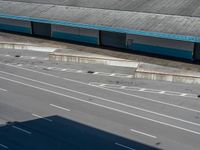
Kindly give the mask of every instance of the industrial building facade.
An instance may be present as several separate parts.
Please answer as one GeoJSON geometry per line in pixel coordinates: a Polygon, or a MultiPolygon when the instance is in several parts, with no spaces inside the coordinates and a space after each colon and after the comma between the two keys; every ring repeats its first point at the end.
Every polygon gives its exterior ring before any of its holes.
{"type": "MultiPolygon", "coordinates": [[[[200,61],[200,38],[196,36],[168,33],[154,31],[138,30],[130,28],[118,27],[106,25],[100,22],[102,20],[99,20],[100,24],[82,23],[69,20],[56,18],[49,18],[50,13],[42,17],[26,16],[18,14],[6,13],[0,11],[0,29],[10,31],[41,36],[52,38],[91,44],[102,46],[107,46],[119,48],[127,49],[131,51],[136,51],[174,57],[192,60],[200,61]]],[[[114,24],[118,25],[119,19],[114,24]]],[[[127,22],[123,21],[124,25],[127,22]]],[[[6,6],[8,4],[3,2],[6,6]]],[[[125,15],[124,13],[119,15],[125,15]]],[[[161,15],[162,19],[167,16],[162,17],[161,15]]],[[[134,28],[135,23],[132,27],[134,28]]],[[[155,16],[158,18],[159,16],[155,16]]],[[[107,21],[109,22],[109,18],[107,21]]]]}

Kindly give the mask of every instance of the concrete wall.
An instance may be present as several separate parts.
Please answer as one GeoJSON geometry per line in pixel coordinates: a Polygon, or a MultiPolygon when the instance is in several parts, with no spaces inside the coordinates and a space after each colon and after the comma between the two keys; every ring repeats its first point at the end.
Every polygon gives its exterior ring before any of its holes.
{"type": "Polygon", "coordinates": [[[16,32],[27,33],[31,34],[32,32],[31,27],[31,23],[27,21],[23,21],[11,19],[8,19],[0,18],[0,29],[3,30],[13,31],[16,32]]]}
{"type": "Polygon", "coordinates": [[[52,25],[52,37],[60,39],[62,39],[74,41],[88,43],[98,45],[99,43],[99,31],[95,30],[85,29],[76,28],[72,27],[60,26],[56,25],[52,25]]]}
{"type": "Polygon", "coordinates": [[[174,40],[157,38],[151,37],[147,37],[135,35],[127,35],[127,48],[132,50],[145,52],[158,54],[176,57],[188,59],[193,59],[194,43],[191,42],[179,41],[174,40]]]}

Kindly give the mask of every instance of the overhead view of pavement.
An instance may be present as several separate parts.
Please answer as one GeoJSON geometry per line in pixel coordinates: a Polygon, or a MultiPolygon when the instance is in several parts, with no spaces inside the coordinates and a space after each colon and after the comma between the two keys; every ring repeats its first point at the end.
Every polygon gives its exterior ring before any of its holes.
{"type": "Polygon", "coordinates": [[[0,0],[0,150],[200,150],[200,0],[0,0]]]}
{"type": "Polygon", "coordinates": [[[155,81],[140,79],[134,79],[133,74],[134,70],[131,68],[99,65],[101,64],[90,64],[66,62],[48,61],[48,52],[41,52],[21,50],[2,49],[0,51],[0,150],[8,150],[6,149],[22,150],[54,149],[63,150],[127,150],[199,150],[200,145],[199,141],[200,137],[200,89],[199,85],[195,84],[174,83],[162,81],[155,81]]]}

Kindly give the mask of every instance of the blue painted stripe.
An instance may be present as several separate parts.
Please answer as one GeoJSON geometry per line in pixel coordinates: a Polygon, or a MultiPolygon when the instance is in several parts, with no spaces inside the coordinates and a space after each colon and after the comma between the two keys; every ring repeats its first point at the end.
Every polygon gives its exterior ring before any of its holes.
{"type": "Polygon", "coordinates": [[[185,50],[175,49],[163,47],[148,45],[135,43],[133,44],[128,46],[128,49],[132,49],[132,50],[144,52],[158,54],[162,55],[171,56],[179,58],[189,59],[192,60],[193,58],[193,51],[189,51],[185,50]]]}
{"type": "Polygon", "coordinates": [[[0,29],[5,30],[18,32],[22,33],[26,33],[31,34],[31,32],[32,32],[30,28],[26,27],[16,26],[12,25],[2,24],[0,22],[0,29]]]}
{"type": "Polygon", "coordinates": [[[98,45],[98,38],[94,37],[79,35],[67,33],[59,32],[56,31],[52,32],[52,37],[62,39],[81,42],[87,43],[94,44],[98,45]]]}
{"type": "Polygon", "coordinates": [[[100,30],[107,31],[123,33],[139,35],[154,37],[169,39],[179,40],[183,41],[196,42],[200,42],[200,37],[188,36],[184,35],[170,34],[158,32],[153,32],[141,30],[137,30],[125,28],[117,28],[105,26],[100,25],[90,24],[77,23],[68,21],[52,20],[42,18],[38,18],[25,16],[18,16],[2,13],[0,13],[0,17],[3,18],[15,19],[18,20],[31,21],[45,23],[60,25],[68,26],[73,27],[83,28],[100,30]]]}

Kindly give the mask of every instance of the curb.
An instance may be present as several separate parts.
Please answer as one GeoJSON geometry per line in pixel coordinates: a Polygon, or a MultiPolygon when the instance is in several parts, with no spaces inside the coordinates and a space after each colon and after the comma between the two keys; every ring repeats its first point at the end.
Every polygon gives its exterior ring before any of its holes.
{"type": "Polygon", "coordinates": [[[78,53],[63,53],[53,52],[57,50],[57,48],[48,47],[44,47],[32,44],[22,43],[0,42],[0,48],[6,49],[27,50],[46,52],[50,52],[49,55],[49,60],[58,61],[74,62],[81,63],[86,63],[99,64],[115,66],[124,67],[136,68],[135,74],[135,78],[141,79],[156,80],[172,82],[184,83],[195,84],[200,84],[200,73],[198,72],[192,72],[174,68],[167,67],[151,64],[141,63],[112,57],[108,57],[99,55],[89,55],[89,53],[85,53],[85,55],[81,55],[78,53]]]}
{"type": "Polygon", "coordinates": [[[109,57],[105,57],[99,56],[99,58],[97,54],[97,56],[90,55],[92,56],[87,56],[75,54],[59,53],[54,52],[49,54],[49,60],[60,61],[70,62],[85,63],[99,64],[108,65],[114,66],[125,67],[137,68],[139,64],[139,62],[129,61],[127,60],[109,57]]]}
{"type": "Polygon", "coordinates": [[[156,65],[141,63],[136,70],[135,74],[135,78],[145,79],[152,80],[156,80],[172,82],[192,84],[200,84],[200,73],[196,72],[192,72],[179,69],[166,67],[156,65]]]}
{"type": "Polygon", "coordinates": [[[28,50],[37,51],[48,52],[52,52],[56,50],[58,48],[46,47],[42,47],[37,45],[24,43],[18,43],[4,42],[0,42],[0,48],[5,49],[9,49],[24,50],[28,50]]]}

